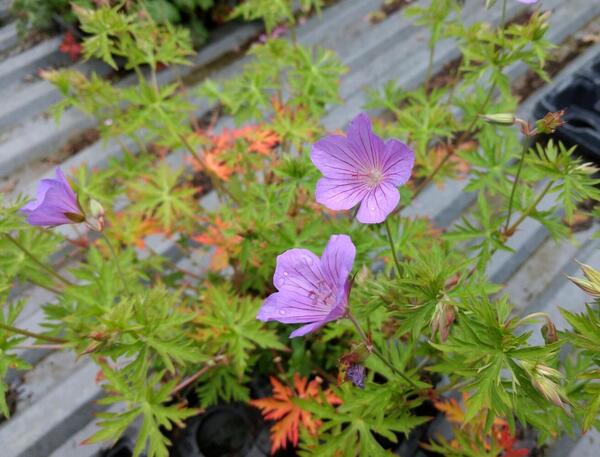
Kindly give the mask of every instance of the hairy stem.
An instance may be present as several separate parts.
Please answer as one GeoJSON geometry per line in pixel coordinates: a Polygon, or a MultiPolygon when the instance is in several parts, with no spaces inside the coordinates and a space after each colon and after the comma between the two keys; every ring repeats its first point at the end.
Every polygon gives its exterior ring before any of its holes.
{"type": "Polygon", "coordinates": [[[8,240],[26,255],[32,261],[46,272],[63,283],[68,286],[72,286],[76,285],[70,281],[42,262],[32,253],[26,248],[16,239],[9,234],[8,233],[4,233],[5,238],[8,240]]]}
{"type": "Polygon", "coordinates": [[[61,338],[49,336],[32,332],[27,330],[15,327],[2,323],[0,323],[0,329],[1,329],[17,334],[41,340],[49,341],[49,342],[62,344],[67,342],[67,340],[61,338]]]}
{"type": "Polygon", "coordinates": [[[436,47],[435,42],[431,42],[429,46],[429,51],[428,64],[425,83],[425,89],[429,89],[431,82],[431,81],[433,74],[433,66],[435,54],[435,51],[436,47]]]}
{"type": "Polygon", "coordinates": [[[517,228],[533,211],[535,211],[540,202],[544,198],[551,188],[553,183],[552,181],[549,181],[534,201],[526,210],[522,212],[520,216],[513,225],[509,227],[505,230],[505,234],[510,236],[515,232],[517,228]]]}
{"type": "Polygon", "coordinates": [[[373,354],[383,362],[393,372],[401,377],[415,388],[418,389],[419,387],[409,378],[395,367],[373,344],[368,337],[357,320],[351,312],[347,310],[346,316],[353,324],[359,336],[370,354],[373,354]]]}
{"type": "Polygon", "coordinates": [[[513,184],[510,196],[507,216],[504,230],[507,231],[510,225],[515,195],[522,169],[526,154],[529,149],[531,142],[531,138],[527,136],[524,142],[521,155],[516,175],[513,184]]]}
{"type": "Polygon", "coordinates": [[[400,263],[396,252],[395,245],[389,223],[389,218],[386,218],[384,225],[385,225],[387,236],[395,265],[397,272],[398,276],[401,276],[402,271],[400,263]]]}
{"type": "Polygon", "coordinates": [[[186,378],[176,385],[171,392],[171,395],[174,395],[187,387],[194,382],[218,363],[222,363],[225,362],[225,357],[222,355],[217,355],[212,359],[208,361],[202,368],[197,371],[192,375],[186,378]]]}
{"type": "Polygon", "coordinates": [[[106,235],[102,232],[100,232],[101,236],[105,242],[113,258],[113,260],[118,271],[124,290],[130,295],[130,292],[122,270],[121,269],[120,263],[112,244],[106,235]]]}

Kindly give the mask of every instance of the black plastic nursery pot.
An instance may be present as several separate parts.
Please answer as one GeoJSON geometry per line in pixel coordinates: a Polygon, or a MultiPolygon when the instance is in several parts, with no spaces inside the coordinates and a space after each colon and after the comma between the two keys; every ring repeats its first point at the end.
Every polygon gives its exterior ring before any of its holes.
{"type": "Polygon", "coordinates": [[[557,140],[563,142],[567,147],[577,146],[577,153],[594,162],[600,163],[600,55],[592,63],[578,72],[572,77],[559,84],[538,102],[535,108],[535,119],[541,119],[549,112],[556,112],[564,109],[565,113],[563,118],[566,123],[557,130],[553,136],[557,140]]]}
{"type": "Polygon", "coordinates": [[[261,456],[268,455],[269,450],[268,433],[260,433],[267,431],[267,426],[258,410],[242,404],[228,404],[211,407],[202,414],[191,419],[186,424],[186,428],[176,432],[172,438],[173,442],[173,457],[241,457],[249,455],[261,456]]]}

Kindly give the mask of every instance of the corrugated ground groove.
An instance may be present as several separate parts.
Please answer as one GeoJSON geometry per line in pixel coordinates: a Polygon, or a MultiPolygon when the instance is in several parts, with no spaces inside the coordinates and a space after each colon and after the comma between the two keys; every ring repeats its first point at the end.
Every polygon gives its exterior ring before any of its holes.
{"type": "MultiPolygon", "coordinates": [[[[75,454],[73,455],[78,455],[78,456],[81,454],[75,454]]],[[[85,454],[88,455],[92,455],[90,454],[85,454]]],[[[58,457],[58,456],[59,455],[55,456],[58,457]]],[[[82,453],[81,455],[83,455],[82,453]]],[[[28,457],[29,457],[29,456],[28,455],[28,457]]],[[[61,455],[61,457],[62,457],[62,456],[61,455]]]]}

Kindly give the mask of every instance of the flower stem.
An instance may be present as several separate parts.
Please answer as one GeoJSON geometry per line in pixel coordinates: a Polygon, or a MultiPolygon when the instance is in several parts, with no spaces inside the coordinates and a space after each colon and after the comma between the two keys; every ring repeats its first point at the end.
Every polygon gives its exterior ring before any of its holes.
{"type": "Polygon", "coordinates": [[[46,272],[63,283],[68,286],[74,286],[75,284],[68,280],[51,268],[42,262],[32,253],[26,248],[16,239],[7,233],[3,233],[7,240],[8,240],[20,250],[32,261],[46,272]]]}
{"type": "Polygon", "coordinates": [[[514,200],[523,165],[525,158],[527,152],[531,143],[531,138],[527,136],[524,142],[520,159],[516,175],[513,184],[510,196],[508,211],[505,227],[505,232],[507,231],[510,225],[510,219],[511,219],[514,200]]]}
{"type": "Polygon", "coordinates": [[[374,354],[378,358],[393,372],[401,377],[415,388],[419,388],[413,381],[400,371],[375,347],[366,334],[353,314],[349,310],[346,314],[346,316],[353,324],[365,346],[370,354],[374,354]]]}
{"type": "Polygon", "coordinates": [[[385,225],[387,236],[389,242],[397,272],[398,276],[401,276],[402,271],[400,263],[396,253],[395,244],[393,240],[391,229],[389,225],[389,218],[386,218],[384,225],[385,225]]]}
{"type": "Polygon", "coordinates": [[[546,195],[550,190],[553,183],[552,181],[549,181],[542,191],[531,205],[524,211],[522,213],[512,226],[508,227],[505,231],[505,234],[511,235],[515,232],[517,227],[535,210],[541,201],[546,195]]]}
{"type": "Polygon", "coordinates": [[[25,336],[30,337],[41,340],[49,341],[49,342],[62,344],[67,342],[67,340],[61,338],[44,335],[28,331],[29,330],[22,329],[15,327],[2,323],[0,323],[0,328],[7,331],[25,336]]]}
{"type": "Polygon", "coordinates": [[[175,394],[187,387],[212,368],[219,363],[226,363],[226,358],[222,355],[217,355],[212,359],[206,362],[206,364],[192,375],[185,379],[175,386],[171,392],[171,396],[175,394]]]}
{"type": "Polygon", "coordinates": [[[110,251],[119,274],[124,289],[129,295],[130,292],[122,270],[121,269],[120,263],[112,244],[108,238],[104,233],[105,232],[100,232],[101,236],[105,242],[108,247],[109,251],[110,251]]]}
{"type": "Polygon", "coordinates": [[[429,89],[430,85],[432,81],[431,81],[433,74],[433,66],[436,46],[434,41],[433,43],[430,43],[429,47],[428,68],[427,66],[426,80],[425,85],[426,89],[429,89]]]}

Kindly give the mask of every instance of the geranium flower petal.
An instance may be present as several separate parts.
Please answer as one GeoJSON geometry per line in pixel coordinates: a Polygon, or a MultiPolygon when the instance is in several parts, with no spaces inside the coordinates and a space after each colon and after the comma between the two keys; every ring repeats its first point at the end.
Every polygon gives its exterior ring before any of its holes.
{"type": "Polygon", "coordinates": [[[328,322],[326,322],[325,322],[320,321],[305,325],[295,330],[290,334],[289,338],[293,338],[303,336],[320,328],[328,322]]]}
{"type": "Polygon", "coordinates": [[[70,197],[71,201],[75,202],[77,201],[77,197],[70,184],[62,171],[59,167],[56,167],[55,172],[57,181],[60,182],[61,186],[66,194],[70,197]]]}
{"type": "Polygon", "coordinates": [[[56,179],[45,179],[41,180],[38,186],[36,200],[28,203],[21,208],[21,211],[27,218],[29,224],[42,226],[54,226],[74,223],[74,220],[79,222],[85,219],[84,215],[77,200],[77,197],[60,168],[56,168],[56,179]],[[71,213],[80,217],[70,219],[65,216],[66,213],[71,213]]]}
{"type": "Polygon", "coordinates": [[[303,249],[290,249],[277,257],[276,268],[273,280],[274,285],[279,291],[294,292],[306,295],[311,294],[317,291],[324,279],[320,267],[320,259],[310,251],[303,249]]]}
{"type": "Polygon", "coordinates": [[[353,266],[356,253],[356,248],[348,235],[332,235],[321,257],[321,264],[322,270],[327,279],[340,287],[343,287],[353,266]]]}
{"type": "Polygon", "coordinates": [[[400,196],[398,189],[389,183],[383,182],[371,191],[363,200],[357,214],[357,220],[362,223],[372,224],[383,222],[390,213],[395,209],[399,202],[400,196]]]}
{"type": "Polygon", "coordinates": [[[323,177],[317,182],[315,198],[317,202],[332,210],[338,211],[350,209],[358,204],[364,197],[368,193],[368,189],[366,185],[355,180],[347,179],[338,179],[327,177],[323,177]]]}
{"type": "Polygon", "coordinates": [[[385,144],[383,155],[382,168],[385,181],[395,186],[399,186],[407,182],[411,175],[414,164],[415,156],[413,151],[405,144],[395,139],[390,139],[385,144]]]}
{"type": "Polygon", "coordinates": [[[326,176],[334,178],[350,178],[355,177],[358,171],[364,169],[364,163],[351,146],[347,138],[337,135],[329,135],[318,141],[313,146],[311,152],[311,159],[314,165],[326,176]]]}
{"type": "Polygon", "coordinates": [[[367,168],[379,168],[381,164],[384,145],[383,141],[378,136],[374,134],[369,116],[365,113],[361,113],[353,119],[348,127],[347,134],[351,144],[357,155],[367,168]]]}
{"type": "Polygon", "coordinates": [[[329,313],[327,310],[320,310],[315,308],[311,300],[305,295],[294,292],[284,292],[278,292],[271,295],[266,299],[256,318],[263,321],[277,321],[288,324],[299,323],[307,323],[325,319],[329,313]]]}

